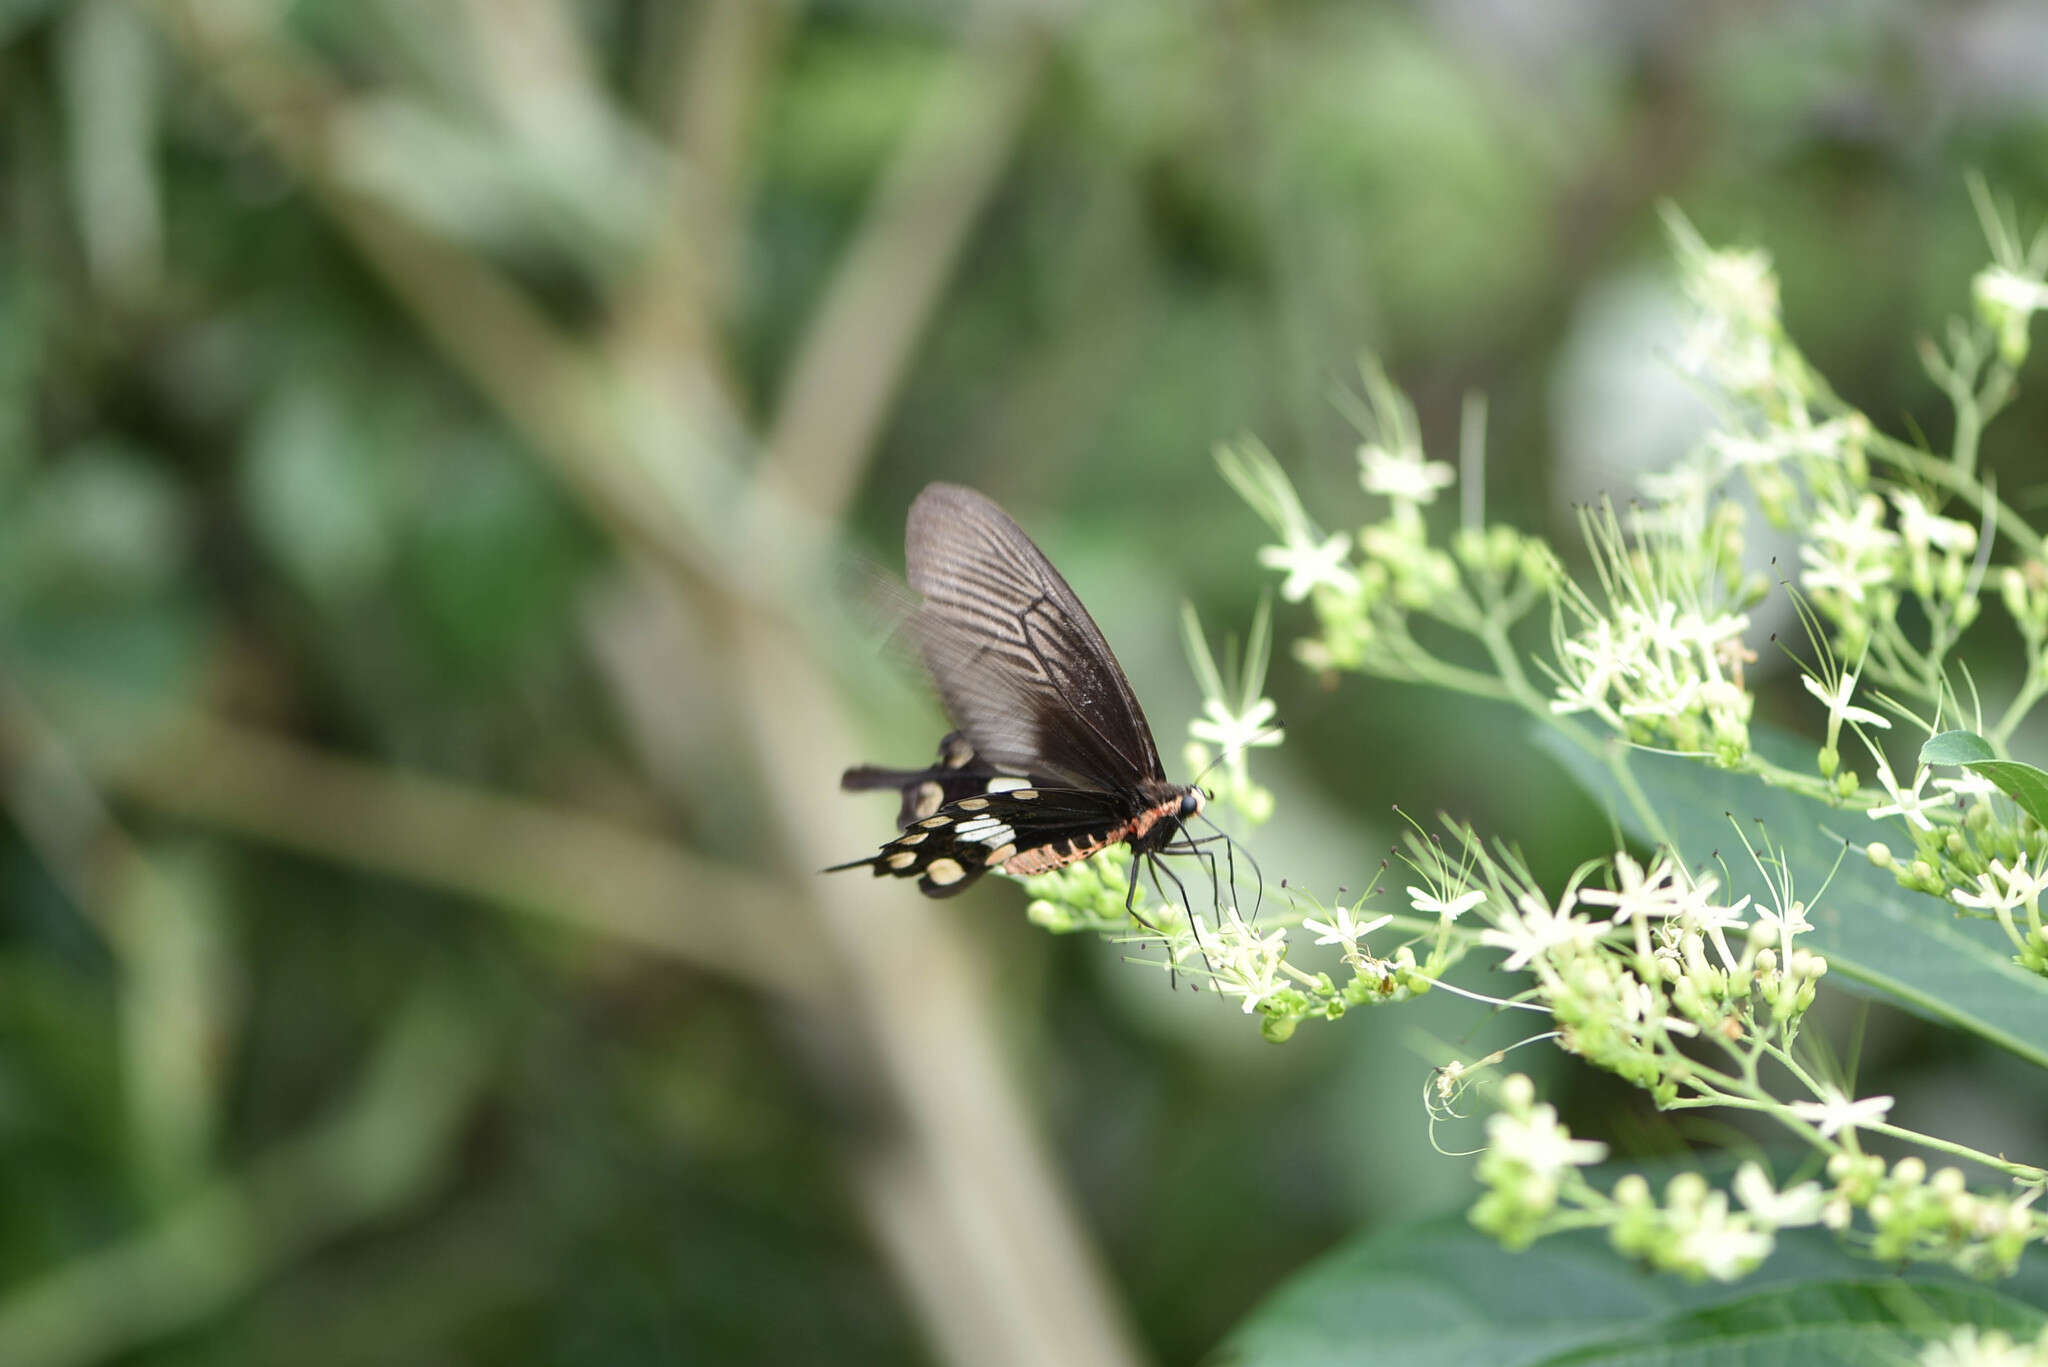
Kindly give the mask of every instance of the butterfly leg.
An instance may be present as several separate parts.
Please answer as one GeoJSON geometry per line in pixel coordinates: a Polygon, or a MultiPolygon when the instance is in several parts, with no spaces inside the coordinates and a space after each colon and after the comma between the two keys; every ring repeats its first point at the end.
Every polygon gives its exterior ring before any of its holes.
{"type": "Polygon", "coordinates": [[[1162,872],[1167,880],[1174,883],[1188,917],[1190,930],[1194,934],[1198,948],[1202,953],[1204,966],[1213,972],[1213,966],[1209,961],[1200,933],[1200,927],[1183,883],[1156,855],[1149,854],[1142,856],[1163,901],[1171,901],[1160,886],[1159,880],[1162,872]]]}
{"type": "MultiPolygon", "coordinates": [[[[1226,856],[1229,850],[1228,837],[1220,832],[1215,835],[1198,838],[1188,835],[1184,826],[1180,829],[1180,843],[1167,845],[1162,852],[1193,855],[1204,862],[1212,884],[1212,904],[1220,919],[1222,912],[1221,887],[1227,885],[1220,881],[1214,854],[1203,847],[1213,844],[1220,840],[1226,843],[1226,856]]],[[[1228,885],[1235,888],[1234,859],[1229,866],[1230,878],[1228,885]]]]}
{"type": "Polygon", "coordinates": [[[1127,918],[1149,931],[1157,932],[1157,928],[1135,910],[1135,897],[1138,886],[1138,864],[1141,856],[1134,850],[1127,874],[1127,894],[1124,908],[1127,918]]]}
{"type": "MultiPolygon", "coordinates": [[[[1225,841],[1227,858],[1230,865],[1231,886],[1236,887],[1234,856],[1236,844],[1219,825],[1204,814],[1202,819],[1216,831],[1216,837],[1206,837],[1205,841],[1219,838],[1225,841]]],[[[1263,873],[1254,856],[1247,850],[1247,860],[1252,866],[1255,878],[1255,911],[1252,919],[1255,924],[1263,906],[1263,873]]]]}

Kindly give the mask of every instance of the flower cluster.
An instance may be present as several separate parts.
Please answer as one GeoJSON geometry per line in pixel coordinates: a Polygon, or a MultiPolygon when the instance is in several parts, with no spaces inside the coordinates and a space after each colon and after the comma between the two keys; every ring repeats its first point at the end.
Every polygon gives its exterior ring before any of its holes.
{"type": "Polygon", "coordinates": [[[2017,1341],[2001,1330],[1981,1330],[1969,1324],[1954,1330],[1948,1337],[1930,1342],[1917,1359],[1919,1367],[2048,1367],[2048,1327],[2030,1341],[2017,1341]]]}
{"type": "MultiPolygon", "coordinates": [[[[1993,268],[1977,281],[1978,325],[1959,324],[1921,360],[1956,407],[1955,447],[1943,456],[1888,436],[1828,389],[1784,332],[1776,276],[1763,252],[1712,249],[1675,214],[1670,228],[1694,322],[1679,360],[1720,399],[1721,425],[1679,467],[1646,480],[1644,499],[1581,510],[1587,572],[1576,576],[1543,538],[1483,519],[1481,445],[1468,430],[1458,469],[1425,451],[1414,409],[1376,362],[1363,367],[1363,399],[1349,405],[1369,519],[1327,531],[1265,448],[1247,439],[1218,452],[1220,469],[1275,536],[1257,557],[1316,624],[1293,651],[1309,667],[1418,682],[1515,705],[1606,769],[1660,848],[1593,861],[1548,891],[1513,852],[1451,822],[1449,844],[1417,827],[1404,838],[1406,907],[1367,916],[1367,893],[1326,903],[1280,884],[1264,914],[1240,915],[1248,888],[1209,865],[1215,896],[1129,901],[1130,858],[1121,852],[1032,881],[1032,918],[1053,929],[1091,929],[1163,949],[1159,965],[1215,987],[1278,1042],[1308,1021],[1443,990],[1549,1018],[1535,1036],[1642,1089],[1665,1110],[1725,1108],[1769,1121],[1812,1152],[1806,1179],[1782,1188],[1749,1163],[1725,1192],[1684,1174],[1656,1194],[1638,1177],[1599,1191],[1588,1172],[1605,1148],[1570,1134],[1524,1079],[1508,1079],[1491,1120],[1474,1221],[1512,1245],[1567,1227],[1604,1226],[1618,1248],[1656,1267],[1699,1279],[1739,1277],[1767,1256],[1780,1229],[1812,1224],[1849,1232],[1883,1259],[1933,1259],[1977,1273],[2001,1273],[2048,1231],[2035,1205],[2048,1172],[1899,1127],[1888,1095],[1856,1095],[1802,1030],[1829,970],[1795,886],[1825,883],[1830,867],[1799,867],[1733,828],[1762,879],[1752,896],[1728,895],[1698,848],[1683,856],[1629,770],[1632,746],[1693,757],[1808,801],[1830,841],[1878,822],[1910,848],[1868,842],[1867,858],[1909,887],[2001,924],[2023,966],[2048,977],[2048,774],[2025,803],[1987,777],[2048,685],[2048,543],[1975,474],[1977,438],[2010,395],[2032,314],[2047,307],[2048,233],[2025,252],[1996,224],[1993,268]],[[1760,752],[1752,737],[1758,604],[1776,592],[1790,600],[1806,636],[1802,683],[1826,737],[1811,766],[1760,752]],[[2025,672],[2005,712],[1987,718],[1976,686],[1954,660],[1991,584],[2018,632],[2025,672]],[[1970,1191],[1960,1169],[1881,1160],[1862,1148],[1871,1133],[1967,1157],[2016,1184],[2007,1192],[1970,1191]],[[1771,567],[1750,563],[1743,485],[1767,519],[1798,536],[1797,555],[1771,567]],[[1526,977],[1527,988],[1502,1002],[1449,980],[1473,954],[1526,977]],[[1974,720],[1973,749],[1907,757],[1897,748],[1959,716],[1974,720]],[[1517,628],[1548,607],[1548,650],[1524,655],[1517,628]]],[[[1241,661],[1221,669],[1190,614],[1188,649],[1205,698],[1186,753],[1198,772],[1223,765],[1219,805],[1259,822],[1274,800],[1248,773],[1250,750],[1277,742],[1263,611],[1241,661]]],[[[1497,1057],[1439,1070],[1445,1097],[1477,1081],[1497,1057]]]]}
{"type": "Polygon", "coordinates": [[[1610,504],[1584,511],[1582,519],[1598,578],[1598,596],[1569,580],[1559,580],[1554,594],[1552,674],[1559,680],[1549,711],[1558,717],[1586,711],[1637,743],[1708,755],[1733,767],[1750,752],[1747,727],[1754,701],[1742,683],[1742,666],[1755,657],[1742,640],[1750,620],[1742,609],[1764,591],[1761,583],[1743,584],[1740,569],[1742,511],[1737,504],[1689,502],[1663,505],[1654,521],[1639,509],[1631,512],[1626,528],[1610,504]]]}
{"type": "MultiPolygon", "coordinates": [[[[1661,1203],[1641,1174],[1623,1175],[1604,1193],[1582,1169],[1605,1159],[1605,1145],[1572,1138],[1550,1106],[1536,1102],[1527,1076],[1504,1078],[1477,1175],[1485,1191],[1471,1213],[1472,1222],[1510,1247],[1521,1247],[1558,1228],[1604,1226],[1615,1249],[1653,1267],[1695,1280],[1733,1281],[1756,1269],[1773,1250],[1779,1230],[1820,1225],[1839,1231],[1851,1229],[1860,1211],[1869,1224],[1871,1253],[1886,1262],[1936,1258],[1981,1275],[2011,1274],[2024,1250],[2048,1233],[2033,1206],[2042,1189],[2037,1185],[2008,1198],[1973,1194],[1954,1166],[1930,1174],[1923,1160],[1909,1156],[1888,1167],[1881,1158],[1843,1151],[1825,1165],[1825,1180],[1810,1179],[1780,1188],[1756,1161],[1740,1164],[1728,1191],[1717,1190],[1699,1172],[1681,1172],[1668,1181],[1661,1203]]],[[[1843,1133],[1882,1108],[1859,1102],[1836,1104],[1843,1133]]]]}
{"type": "Polygon", "coordinates": [[[1602,1162],[1608,1153],[1604,1144],[1572,1138],[1550,1105],[1536,1102],[1533,1085],[1525,1075],[1517,1074],[1505,1078],[1500,1089],[1501,1108],[1487,1122],[1488,1146],[1479,1162],[1478,1178],[1487,1191],[1470,1215],[1474,1224],[1513,1248],[1524,1247],[1544,1231],[1566,1185],[1578,1181],[1577,1168],[1602,1162]]]}

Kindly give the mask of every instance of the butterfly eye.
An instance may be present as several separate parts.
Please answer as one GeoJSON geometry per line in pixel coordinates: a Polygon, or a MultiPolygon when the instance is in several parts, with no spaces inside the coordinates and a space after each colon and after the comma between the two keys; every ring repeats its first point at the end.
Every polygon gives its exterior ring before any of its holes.
{"type": "Polygon", "coordinates": [[[1195,790],[1189,790],[1182,798],[1177,815],[1179,819],[1184,820],[1196,814],[1200,811],[1205,799],[1205,794],[1195,790]]]}

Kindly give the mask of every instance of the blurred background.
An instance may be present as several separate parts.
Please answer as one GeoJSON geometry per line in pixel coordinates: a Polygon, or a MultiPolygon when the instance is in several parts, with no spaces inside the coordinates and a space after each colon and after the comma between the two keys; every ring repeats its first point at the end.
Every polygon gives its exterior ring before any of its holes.
{"type": "MultiPolygon", "coordinates": [[[[1275,1049],[1230,1007],[1090,944],[1033,931],[1010,885],[931,905],[892,881],[814,876],[887,834],[894,799],[836,792],[850,762],[920,763],[944,725],[848,586],[900,565],[903,512],[929,479],[973,483],[1017,515],[1094,609],[1173,756],[1196,697],[1175,633],[1182,598],[1221,636],[1251,620],[1261,528],[1213,474],[1211,446],[1248,430],[1275,448],[1326,525],[1366,516],[1339,407],[1362,349],[1382,353],[1446,456],[1465,393],[1490,396],[1489,516],[1571,538],[1569,505],[1684,451],[1705,417],[1666,359],[1680,319],[1654,209],[1672,200],[1715,242],[1762,245],[1780,264],[1788,329],[1840,391],[1890,430],[1945,441],[1950,423],[1911,346],[1959,308],[1987,251],[1964,184],[1975,168],[2033,224],[2048,207],[2048,12],[2025,0],[1946,4],[1312,3],[1308,0],[814,0],[3,0],[0,29],[0,1363],[1191,1362],[1288,1274],[1350,1231],[1459,1205],[1467,1166],[1431,1152],[1419,1097],[1436,1042],[1477,1039],[1472,1009],[1357,1014],[1275,1049]]],[[[1368,879],[1392,841],[1391,806],[1452,809],[1521,844],[1553,879],[1608,844],[1609,822],[1486,706],[1352,679],[1327,692],[1282,653],[1272,676],[1290,744],[1259,758],[1282,815],[1252,839],[1267,874],[1322,888],[1368,879]]],[[[2048,1137],[2017,1064],[1878,1012],[1862,1072],[1984,1147],[2037,1152],[2048,1137]]],[[[1643,1154],[1694,1137],[1561,1069],[1573,1125],[1643,1154]]],[[[1993,427],[1986,454],[2010,493],[2039,478],[2048,407],[2034,390],[1993,427]]]]}

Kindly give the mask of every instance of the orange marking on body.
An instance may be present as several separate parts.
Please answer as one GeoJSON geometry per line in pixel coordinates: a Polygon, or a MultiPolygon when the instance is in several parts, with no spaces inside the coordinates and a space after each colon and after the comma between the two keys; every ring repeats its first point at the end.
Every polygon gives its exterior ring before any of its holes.
{"type": "Polygon", "coordinates": [[[1015,876],[1030,876],[1051,871],[1090,857],[1113,844],[1142,838],[1161,820],[1177,810],[1180,801],[1175,800],[1141,812],[1128,822],[1084,843],[1082,837],[1069,837],[1063,842],[1049,843],[1016,853],[1001,864],[1003,871],[1015,876]]]}

